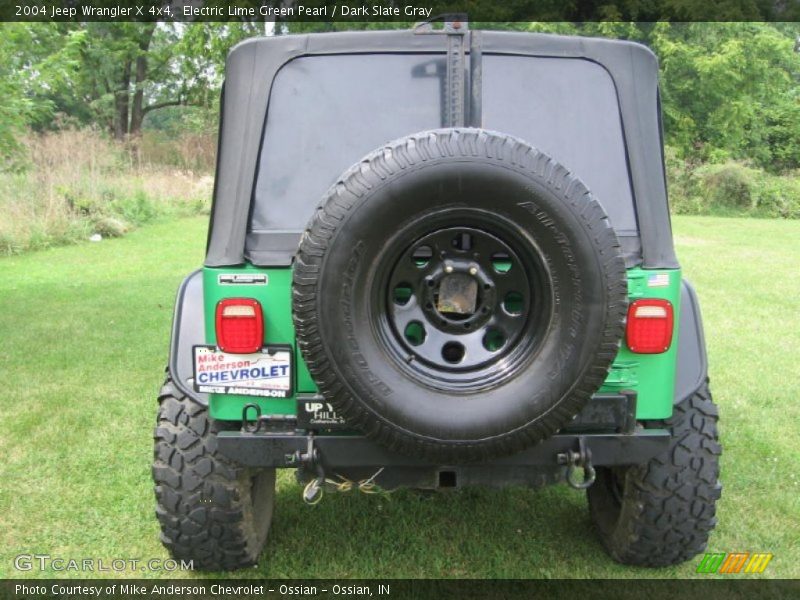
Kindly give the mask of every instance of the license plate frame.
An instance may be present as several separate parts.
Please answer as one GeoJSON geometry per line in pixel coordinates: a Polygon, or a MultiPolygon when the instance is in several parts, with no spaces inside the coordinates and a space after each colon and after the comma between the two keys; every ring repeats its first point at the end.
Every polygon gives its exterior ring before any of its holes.
{"type": "Polygon", "coordinates": [[[278,399],[291,398],[294,394],[294,360],[292,347],[287,345],[264,345],[259,352],[248,354],[232,354],[223,352],[213,345],[194,345],[193,350],[193,387],[196,392],[203,393],[225,394],[278,399]]]}

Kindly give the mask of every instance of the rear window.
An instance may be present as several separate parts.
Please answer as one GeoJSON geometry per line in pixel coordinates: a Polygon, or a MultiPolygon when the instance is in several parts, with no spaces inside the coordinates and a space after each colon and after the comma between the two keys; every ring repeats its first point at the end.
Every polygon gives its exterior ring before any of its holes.
{"type": "MultiPolygon", "coordinates": [[[[351,165],[376,148],[392,140],[416,132],[442,126],[445,63],[443,54],[387,54],[383,55],[332,55],[295,58],[280,70],[273,83],[258,170],[250,227],[251,232],[302,231],[326,190],[351,165]]],[[[483,127],[516,136],[541,149],[579,176],[604,206],[618,235],[635,235],[637,228],[615,87],[609,73],[595,62],[579,59],[484,55],[483,127]]]]}

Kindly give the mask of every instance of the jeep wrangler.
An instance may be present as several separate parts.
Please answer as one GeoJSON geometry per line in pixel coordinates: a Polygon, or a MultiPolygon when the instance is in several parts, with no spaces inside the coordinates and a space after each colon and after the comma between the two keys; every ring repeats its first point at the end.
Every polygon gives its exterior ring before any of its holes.
{"type": "Polygon", "coordinates": [[[231,50],[226,67],[214,196],[204,266],[184,279],[177,296],[166,382],[159,396],[153,475],[163,542],[175,558],[192,559],[197,568],[236,569],[257,562],[271,525],[277,468],[295,469],[310,504],[332,487],[441,489],[477,485],[534,487],[562,481],[587,492],[590,519],[610,557],[626,565],[674,565],[702,551],[715,524],[715,501],[720,497],[717,411],[708,390],[705,346],[698,302],[674,254],[665,181],[656,58],[646,47],[625,41],[473,30],[453,19],[404,31],[290,35],[250,39],[231,50]]]}

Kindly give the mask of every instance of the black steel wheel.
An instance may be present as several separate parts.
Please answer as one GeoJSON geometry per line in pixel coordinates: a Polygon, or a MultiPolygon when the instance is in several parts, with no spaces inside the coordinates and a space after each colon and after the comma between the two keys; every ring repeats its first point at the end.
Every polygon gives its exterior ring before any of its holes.
{"type": "Polygon", "coordinates": [[[553,434],[574,416],[604,380],[619,346],[627,298],[625,270],[617,239],[600,204],[571,172],[520,140],[490,131],[447,129],[421,133],[395,141],[354,165],[328,192],[303,236],[294,266],[293,311],[298,343],[319,389],[353,426],[394,450],[445,463],[461,463],[514,453],[553,434]]]}
{"type": "Polygon", "coordinates": [[[441,214],[439,224],[427,218],[414,222],[397,236],[398,258],[384,262],[386,279],[379,277],[373,289],[373,319],[388,353],[409,374],[438,389],[456,391],[488,387],[522,367],[541,339],[550,312],[550,279],[538,253],[516,235],[512,228],[494,215],[462,210],[441,214]],[[435,229],[418,237],[420,230],[435,229]],[[463,225],[475,221],[475,226],[463,225]]]}

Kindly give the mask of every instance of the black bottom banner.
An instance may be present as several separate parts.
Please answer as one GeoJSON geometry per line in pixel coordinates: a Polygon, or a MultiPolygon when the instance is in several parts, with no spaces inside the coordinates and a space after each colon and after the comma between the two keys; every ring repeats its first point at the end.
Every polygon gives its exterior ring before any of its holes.
{"type": "Polygon", "coordinates": [[[263,599],[304,598],[334,599],[339,598],[406,598],[439,600],[444,599],[518,599],[541,598],[610,599],[621,600],[645,597],[649,600],[669,598],[708,600],[725,600],[758,598],[783,599],[800,598],[800,580],[735,580],[731,579],[687,580],[477,580],[388,579],[384,580],[276,580],[254,579],[224,580],[204,579],[152,580],[73,579],[69,580],[0,580],[0,597],[18,600],[126,599],[159,600],[263,599]]]}

